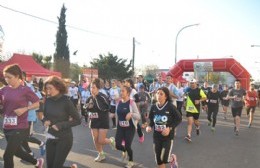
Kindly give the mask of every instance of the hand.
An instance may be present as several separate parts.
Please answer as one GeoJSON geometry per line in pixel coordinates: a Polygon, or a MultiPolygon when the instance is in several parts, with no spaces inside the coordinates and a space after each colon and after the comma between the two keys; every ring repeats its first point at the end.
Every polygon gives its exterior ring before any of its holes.
{"type": "Polygon", "coordinates": [[[56,125],[52,125],[52,128],[57,131],[59,131],[58,127],[56,125]]]}
{"type": "Polygon", "coordinates": [[[200,100],[195,100],[195,104],[198,105],[196,104],[200,104],[200,100]]]}
{"type": "Polygon", "coordinates": [[[170,128],[168,127],[162,131],[162,135],[164,136],[168,136],[170,132],[170,128]]]}
{"type": "Polygon", "coordinates": [[[127,113],[127,114],[125,118],[128,122],[132,117],[132,112],[131,112],[127,113]]]}
{"type": "Polygon", "coordinates": [[[149,126],[146,127],[146,132],[148,133],[152,131],[152,128],[149,126]]]}
{"type": "Polygon", "coordinates": [[[26,107],[22,107],[24,108],[19,108],[13,111],[15,112],[17,116],[20,116],[27,111],[28,111],[28,108],[26,107]]]}
{"type": "Polygon", "coordinates": [[[49,127],[51,124],[50,120],[46,120],[44,123],[45,128],[46,127],[49,127]]]}

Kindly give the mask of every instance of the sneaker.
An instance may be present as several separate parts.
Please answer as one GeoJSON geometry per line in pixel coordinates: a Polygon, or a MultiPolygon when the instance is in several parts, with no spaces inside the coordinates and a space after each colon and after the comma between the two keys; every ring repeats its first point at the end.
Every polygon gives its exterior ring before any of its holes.
{"type": "Polygon", "coordinates": [[[171,154],[171,157],[170,168],[178,168],[177,158],[175,154],[171,154]]]}
{"type": "Polygon", "coordinates": [[[38,160],[37,158],[37,166],[35,167],[39,168],[43,168],[44,160],[43,158],[39,158],[38,160]]]}
{"type": "Polygon", "coordinates": [[[251,126],[250,122],[247,127],[250,128],[251,126]]]}
{"type": "Polygon", "coordinates": [[[116,150],[115,138],[114,137],[110,137],[110,141],[111,141],[110,145],[112,149],[112,150],[116,150]]]}
{"type": "Polygon", "coordinates": [[[43,156],[45,155],[46,147],[45,143],[43,141],[42,144],[40,146],[40,155],[43,156]]]}
{"type": "Polygon", "coordinates": [[[215,132],[215,127],[211,127],[211,131],[214,132],[215,132]]]}
{"type": "Polygon", "coordinates": [[[72,163],[71,168],[78,168],[77,164],[73,164],[72,163]]]}
{"type": "Polygon", "coordinates": [[[134,165],[133,161],[129,161],[125,167],[126,168],[132,168],[134,165]]]}
{"type": "Polygon", "coordinates": [[[198,128],[196,128],[196,135],[200,135],[200,129],[198,128]]]}
{"type": "Polygon", "coordinates": [[[139,137],[139,142],[142,143],[144,142],[144,133],[143,136],[139,137]]]}
{"type": "Polygon", "coordinates": [[[104,153],[99,153],[98,156],[93,160],[96,162],[100,162],[106,159],[106,158],[104,153]]]}
{"type": "Polygon", "coordinates": [[[192,142],[191,138],[188,134],[185,138],[185,140],[189,141],[187,142],[192,142]]]}
{"type": "Polygon", "coordinates": [[[122,152],[121,161],[124,162],[127,158],[127,154],[128,156],[127,152],[122,152]]]}

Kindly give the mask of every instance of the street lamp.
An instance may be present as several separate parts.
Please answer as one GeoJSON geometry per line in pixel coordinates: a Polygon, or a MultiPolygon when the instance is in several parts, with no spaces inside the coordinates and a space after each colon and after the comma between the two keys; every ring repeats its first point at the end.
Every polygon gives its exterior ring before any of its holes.
{"type": "Polygon", "coordinates": [[[182,30],[184,30],[186,28],[194,26],[198,26],[200,24],[198,23],[196,24],[194,24],[185,26],[179,30],[176,36],[175,43],[175,65],[177,61],[177,44],[178,36],[182,30]]]}

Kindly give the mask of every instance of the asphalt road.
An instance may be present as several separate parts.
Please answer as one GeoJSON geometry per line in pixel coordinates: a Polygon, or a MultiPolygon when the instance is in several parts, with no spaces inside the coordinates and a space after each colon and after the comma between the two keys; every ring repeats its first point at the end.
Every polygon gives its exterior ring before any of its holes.
{"type": "MultiPolygon", "coordinates": [[[[212,133],[210,129],[207,125],[206,115],[202,112],[201,117],[201,135],[197,136],[193,131],[192,139],[192,143],[187,143],[184,139],[186,132],[186,124],[185,116],[183,122],[178,128],[177,136],[174,141],[173,152],[177,155],[180,168],[260,168],[260,109],[257,108],[254,124],[251,128],[247,128],[247,119],[244,111],[242,116],[241,129],[239,136],[235,136],[233,130],[233,120],[229,111],[228,119],[224,120],[221,113],[219,113],[216,128],[216,132],[212,133]]],[[[124,167],[125,163],[120,162],[121,152],[111,150],[110,146],[105,146],[104,150],[107,156],[106,160],[101,163],[93,162],[97,154],[95,150],[89,128],[82,125],[73,128],[74,136],[74,144],[65,164],[69,165],[73,163],[77,163],[79,168],[115,168],[124,167]]],[[[135,168],[152,168],[156,167],[154,159],[152,137],[152,133],[149,134],[145,133],[145,141],[142,145],[138,141],[138,136],[136,135],[132,146],[134,153],[134,160],[136,164],[135,168]]],[[[0,134],[0,168],[3,167],[3,155],[6,143],[5,139],[0,134]]],[[[15,157],[15,168],[33,168],[34,166],[21,162],[20,159],[15,157]]],[[[43,129],[39,121],[35,126],[36,134],[34,135],[43,140],[43,129]]],[[[39,156],[39,148],[33,144],[30,144],[36,156],[39,156]]],[[[115,135],[115,130],[109,130],[108,137],[115,135]]]]}

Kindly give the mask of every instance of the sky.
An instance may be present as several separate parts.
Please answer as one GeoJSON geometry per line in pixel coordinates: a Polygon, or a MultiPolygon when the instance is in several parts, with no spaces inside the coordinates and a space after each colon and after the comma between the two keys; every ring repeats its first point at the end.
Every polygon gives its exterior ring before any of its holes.
{"type": "Polygon", "coordinates": [[[131,60],[133,49],[133,36],[136,40],[135,47],[135,67],[142,67],[146,65],[156,65],[160,68],[165,69],[173,67],[175,58],[175,42],[177,33],[185,26],[195,24],[200,24],[197,26],[193,26],[183,29],[178,36],[177,44],[177,61],[183,59],[210,58],[228,58],[233,57],[243,65],[256,80],[260,79],[260,47],[251,47],[251,45],[260,45],[260,24],[259,20],[260,12],[259,8],[260,4],[260,0],[157,0],[43,0],[0,0],[0,24],[4,32],[3,55],[10,55],[15,52],[30,54],[34,52],[46,55],[53,55],[55,48],[56,33],[58,29],[57,18],[59,14],[63,3],[67,9],[66,14],[66,20],[71,62],[80,64],[90,65],[89,62],[94,58],[98,58],[99,53],[105,55],[109,52],[121,58],[131,60]],[[45,19],[53,22],[49,22],[6,9],[5,7],[45,19]],[[77,55],[71,54],[78,49],[77,55]],[[76,29],[70,27],[76,27],[76,29]]]}

